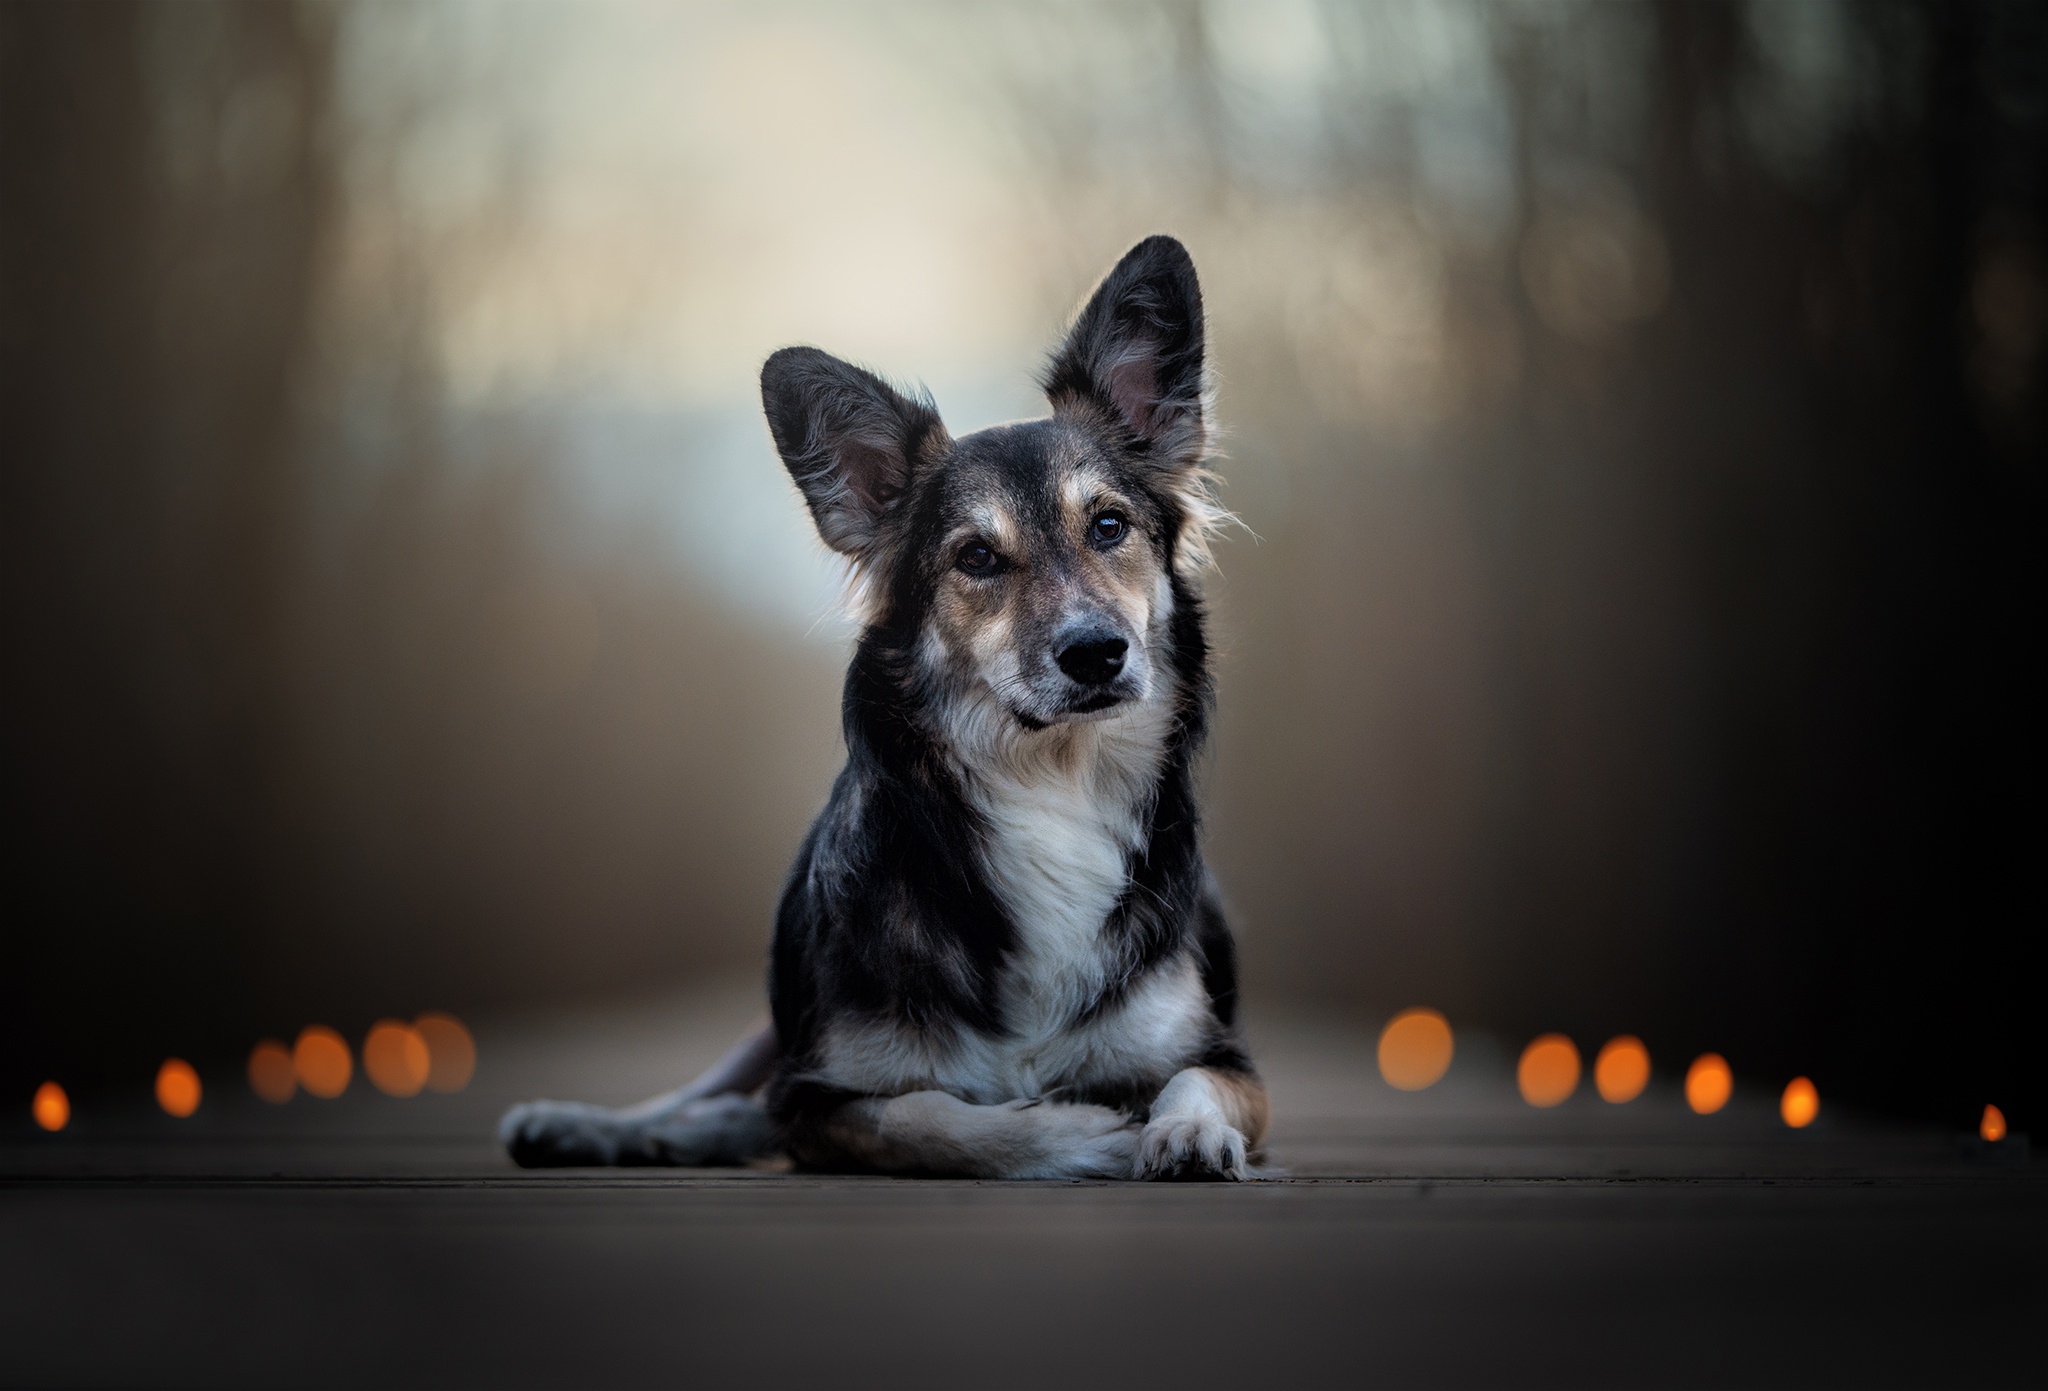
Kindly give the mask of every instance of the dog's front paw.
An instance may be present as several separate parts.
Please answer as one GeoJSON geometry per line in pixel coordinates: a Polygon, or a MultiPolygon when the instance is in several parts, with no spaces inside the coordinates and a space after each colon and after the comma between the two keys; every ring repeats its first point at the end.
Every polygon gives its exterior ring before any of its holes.
{"type": "Polygon", "coordinates": [[[1247,1146],[1244,1134],[1215,1116],[1170,1114],[1157,1117],[1146,1124],[1139,1141],[1134,1177],[1141,1179],[1230,1180],[1239,1181],[1247,1179],[1246,1158],[1247,1146]]]}
{"type": "Polygon", "coordinates": [[[499,1125],[499,1137],[513,1160],[522,1167],[603,1166],[615,1164],[619,1159],[617,1127],[612,1113],[601,1107],[575,1102],[534,1101],[517,1105],[506,1112],[499,1125]]]}

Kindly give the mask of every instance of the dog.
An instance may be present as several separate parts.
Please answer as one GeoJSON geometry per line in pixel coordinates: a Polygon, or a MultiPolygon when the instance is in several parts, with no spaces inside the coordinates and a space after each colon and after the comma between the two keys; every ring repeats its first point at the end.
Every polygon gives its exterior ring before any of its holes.
{"type": "Polygon", "coordinates": [[[805,1170],[1005,1179],[1247,1178],[1268,1127],[1268,1101],[1239,1031],[1236,948],[1200,848],[1194,764],[1206,736],[1213,691],[1200,583],[1225,514],[1213,494],[1211,405],[1201,293],[1192,259],[1178,240],[1158,235],[1135,245],[1093,290],[1041,376],[1050,415],[952,437],[932,402],[813,347],[782,348],[765,362],[760,386],[770,434],[826,545],[848,558],[860,635],[843,691],[846,764],[795,858],[777,913],[769,973],[771,1021],[688,1087],[626,1110],[537,1101],[510,1110],[499,1133],[518,1164],[733,1164],[780,1149],[805,1170]]]}

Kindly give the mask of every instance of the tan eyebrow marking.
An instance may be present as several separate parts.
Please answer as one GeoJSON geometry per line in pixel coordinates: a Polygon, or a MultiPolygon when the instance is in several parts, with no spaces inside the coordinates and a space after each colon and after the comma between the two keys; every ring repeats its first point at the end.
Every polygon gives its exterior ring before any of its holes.
{"type": "Polygon", "coordinates": [[[1000,551],[1014,549],[1018,538],[1018,530],[1013,517],[1000,508],[984,503],[971,510],[969,523],[955,529],[949,536],[947,544],[952,545],[960,544],[977,535],[991,543],[1000,551]]]}
{"type": "Polygon", "coordinates": [[[1106,476],[1095,468],[1087,467],[1074,470],[1062,477],[1060,490],[1063,509],[1069,521],[1077,525],[1086,521],[1093,511],[1107,502],[1122,503],[1106,476]]]}

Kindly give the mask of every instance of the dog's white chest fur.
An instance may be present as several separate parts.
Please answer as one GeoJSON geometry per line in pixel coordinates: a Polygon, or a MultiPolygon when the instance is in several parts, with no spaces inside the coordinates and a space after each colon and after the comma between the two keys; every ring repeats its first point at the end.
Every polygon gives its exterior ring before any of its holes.
{"type": "Polygon", "coordinates": [[[1138,1034],[1179,1033],[1173,1022],[1148,1018],[1148,1013],[1186,1013],[1178,984],[1154,1001],[1155,991],[1140,991],[1094,1029],[1077,1028],[1077,1018],[1100,996],[1119,960],[1104,928],[1128,883],[1131,856],[1143,846],[1170,713],[1162,705],[1148,702],[1118,719],[1069,727],[1021,757],[993,758],[965,768],[964,791],[985,822],[984,871],[1017,930],[1017,946],[1006,968],[1001,997],[1007,1036],[993,1044],[985,1061],[999,1074],[988,1081],[1017,1095],[1034,1096],[1072,1066],[1077,1045],[1099,1032],[1096,1042],[1121,1052],[1134,1025],[1138,1034]]]}
{"type": "Polygon", "coordinates": [[[983,858],[990,885],[1004,904],[1018,932],[1018,945],[1004,983],[1005,1020],[1022,1041],[1036,1041],[1063,1027],[1101,991],[1108,963],[1102,929],[1127,884],[1130,856],[1142,845],[1145,812],[1122,777],[1078,759],[1082,766],[1033,770],[1037,775],[1020,778],[1006,771],[970,783],[969,798],[986,821],[987,837],[983,858]]]}
{"type": "Polygon", "coordinates": [[[1142,847],[1171,711],[1148,703],[1115,720],[1065,728],[1065,743],[1008,744],[1000,756],[962,760],[963,791],[984,823],[983,869],[1016,928],[1017,941],[1001,983],[1002,1033],[959,1030],[935,1036],[881,1023],[840,1024],[828,1029],[821,1052],[820,1081],[887,1096],[932,1087],[981,1104],[1040,1097],[1060,1087],[1108,1079],[1154,1078],[1159,1085],[1198,1055],[1208,1031],[1208,1000],[1197,963],[1185,954],[1158,964],[1110,1007],[1082,1021],[1121,963],[1105,924],[1127,884],[1131,853],[1142,847]]]}

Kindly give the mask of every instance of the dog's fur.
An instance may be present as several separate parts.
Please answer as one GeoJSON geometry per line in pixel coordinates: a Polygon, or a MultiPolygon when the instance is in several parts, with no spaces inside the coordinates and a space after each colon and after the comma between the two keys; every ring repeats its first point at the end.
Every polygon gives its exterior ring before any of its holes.
{"type": "Polygon", "coordinates": [[[1193,763],[1204,739],[1211,693],[1199,582],[1220,513],[1205,466],[1210,439],[1203,315],[1194,266],[1178,241],[1154,236],[1132,249],[1095,290],[1045,372],[1051,416],[951,438],[932,404],[814,348],[782,349],[762,369],[763,400],[774,441],[828,545],[850,558],[863,631],[847,677],[843,712],[848,761],[795,861],[779,908],[771,966],[772,1023],[690,1087],[626,1111],[534,1102],[508,1113],[501,1132],[519,1163],[730,1163],[779,1144],[803,1167],[1004,1178],[1243,1177],[1266,1128],[1266,1098],[1237,1032],[1235,950],[1199,849],[1193,763]]]}

